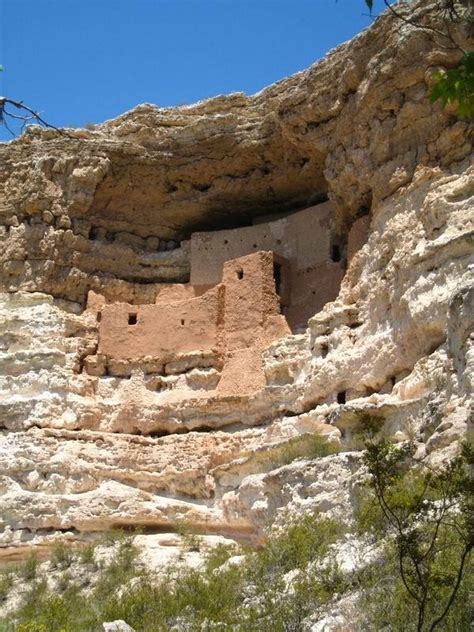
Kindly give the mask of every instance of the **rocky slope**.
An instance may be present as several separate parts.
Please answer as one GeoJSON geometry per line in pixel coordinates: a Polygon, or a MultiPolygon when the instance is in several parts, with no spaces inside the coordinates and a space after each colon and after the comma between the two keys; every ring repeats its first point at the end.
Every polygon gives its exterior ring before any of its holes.
{"type": "MultiPolygon", "coordinates": [[[[175,530],[178,523],[190,523],[203,533],[258,540],[267,525],[280,519],[285,508],[346,514],[354,500],[353,489],[361,475],[357,428],[364,415],[384,418],[384,432],[395,440],[416,439],[420,452],[438,461],[453,452],[468,428],[473,364],[473,204],[472,127],[427,98],[434,71],[455,64],[460,56],[386,14],[367,30],[308,69],[251,97],[235,94],[168,110],[145,104],[93,130],[71,130],[64,135],[31,127],[22,137],[0,147],[1,300],[0,309],[0,558],[19,559],[60,539],[83,541],[113,527],[143,527],[146,535],[175,530]],[[85,307],[88,289],[99,290],[110,300],[153,303],[159,282],[186,282],[189,277],[188,237],[195,228],[237,227],[256,215],[307,206],[328,197],[336,207],[335,223],[343,244],[353,220],[370,213],[369,241],[350,261],[337,298],[309,321],[306,333],[285,337],[263,352],[266,387],[251,395],[210,399],[202,396],[212,375],[200,369],[167,377],[173,388],[153,393],[140,370],[129,378],[91,376],[83,370],[85,358],[97,348],[97,322],[85,307]],[[280,467],[270,455],[280,444],[307,432],[324,433],[340,441],[343,453],[314,460],[299,460],[280,467]]],[[[419,14],[429,10],[429,3],[419,3],[419,14]]]]}

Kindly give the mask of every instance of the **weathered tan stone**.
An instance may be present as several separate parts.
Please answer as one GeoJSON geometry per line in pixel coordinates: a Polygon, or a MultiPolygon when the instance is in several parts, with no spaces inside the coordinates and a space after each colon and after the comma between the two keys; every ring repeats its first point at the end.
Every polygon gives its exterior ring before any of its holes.
{"type": "MultiPolygon", "coordinates": [[[[472,390],[473,167],[470,126],[427,99],[432,67],[456,63],[458,53],[442,50],[410,28],[402,30],[388,13],[353,41],[333,51],[318,64],[251,97],[238,94],[205,101],[186,108],[162,109],[145,104],[93,131],[73,130],[70,138],[36,128],[0,149],[2,163],[0,353],[0,556],[20,558],[61,538],[72,541],[121,525],[174,531],[177,521],[187,520],[203,532],[258,539],[269,522],[283,522],[286,509],[296,512],[311,508],[336,515],[350,515],[354,487],[362,474],[356,434],[365,415],[383,419],[385,434],[397,441],[412,437],[419,455],[437,462],[454,453],[470,422],[472,390]],[[193,228],[263,227],[270,217],[279,225],[295,221],[280,216],[315,204],[328,195],[334,208],[322,258],[310,251],[310,228],[305,256],[315,265],[298,280],[301,312],[312,316],[304,333],[290,335],[276,309],[276,296],[268,278],[250,287],[225,314],[227,364],[212,351],[219,340],[207,321],[201,332],[184,331],[180,352],[167,359],[155,354],[154,323],[150,315],[151,339],[124,339],[130,354],[112,340],[105,354],[99,332],[117,303],[129,304],[118,309],[159,315],[177,301],[200,306],[213,289],[189,286],[193,228]],[[337,439],[345,453],[257,472],[249,455],[265,452],[310,431],[337,439]],[[338,245],[349,267],[326,261],[330,245],[338,245]],[[317,305],[305,289],[306,278],[319,279],[317,305]],[[249,312],[249,299],[273,309],[249,312]],[[340,270],[336,282],[332,263],[340,270]]],[[[224,277],[237,284],[235,262],[226,262],[224,277]]]]}

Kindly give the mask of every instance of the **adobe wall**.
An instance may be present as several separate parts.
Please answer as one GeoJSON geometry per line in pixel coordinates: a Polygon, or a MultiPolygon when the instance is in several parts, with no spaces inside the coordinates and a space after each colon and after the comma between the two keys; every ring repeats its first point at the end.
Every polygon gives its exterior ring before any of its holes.
{"type": "Polygon", "coordinates": [[[290,288],[289,305],[283,312],[292,328],[305,327],[308,319],[320,310],[327,302],[336,298],[344,272],[343,261],[331,261],[331,219],[333,215],[333,207],[329,201],[303,210],[278,220],[230,230],[193,233],[191,240],[191,284],[217,283],[220,278],[221,271],[225,262],[258,250],[269,250],[285,258],[289,263],[289,284],[290,288]]]}
{"type": "Polygon", "coordinates": [[[259,252],[257,253],[226,262],[223,270],[222,281],[225,288],[224,337],[227,351],[245,348],[264,343],[269,335],[273,341],[275,334],[271,332],[276,328],[279,337],[286,335],[289,331],[285,318],[280,315],[279,300],[275,290],[275,285],[273,275],[273,252],[259,252]]]}
{"type": "Polygon", "coordinates": [[[215,285],[196,285],[194,286],[189,283],[183,283],[181,284],[163,284],[159,286],[156,295],[155,304],[166,303],[173,301],[185,300],[201,296],[215,285]]]}
{"type": "Polygon", "coordinates": [[[289,334],[290,330],[284,316],[280,315],[279,302],[275,289],[273,274],[274,255],[270,252],[260,252],[226,262],[223,269],[222,283],[225,288],[225,306],[223,326],[223,337],[225,348],[225,361],[217,392],[222,395],[230,395],[251,393],[264,387],[265,381],[262,363],[262,351],[272,342],[289,334]]]}
{"type": "Polygon", "coordinates": [[[308,320],[322,309],[326,303],[334,300],[337,296],[345,271],[342,263],[336,263],[329,261],[322,265],[296,270],[292,269],[290,276],[291,294],[290,305],[284,313],[290,326],[293,331],[306,328],[308,320]]]}
{"type": "Polygon", "coordinates": [[[333,212],[331,203],[327,202],[297,212],[275,221],[227,230],[193,233],[191,240],[191,276],[190,281],[192,285],[219,283],[225,262],[260,250],[273,252],[284,257],[301,269],[308,266],[317,266],[326,262],[330,253],[330,223],[333,212]]]}
{"type": "Polygon", "coordinates": [[[188,354],[214,357],[223,368],[217,391],[221,394],[253,392],[264,384],[261,356],[263,348],[272,342],[290,333],[285,317],[279,313],[279,300],[275,290],[273,271],[274,255],[270,252],[259,252],[225,263],[221,283],[210,289],[177,284],[166,286],[159,292],[156,304],[135,306],[125,303],[106,304],[102,297],[90,292],[88,308],[100,314],[98,357],[107,358],[109,370],[117,375],[117,361],[142,362],[144,368],[151,363],[156,368],[177,360],[181,361],[188,354]]]}
{"type": "Polygon", "coordinates": [[[174,301],[160,302],[154,305],[130,305],[122,302],[103,305],[99,329],[99,340],[98,353],[117,359],[131,359],[149,356],[164,362],[178,355],[198,350],[207,353],[216,353],[218,348],[218,325],[223,309],[223,288],[219,286],[198,297],[174,301]],[[129,315],[136,315],[136,324],[129,324],[129,315]]]}
{"type": "MultiPolygon", "coordinates": [[[[197,352],[207,356],[226,357],[229,365],[250,364],[249,349],[262,348],[271,342],[289,333],[288,325],[294,330],[305,327],[308,319],[337,296],[344,271],[343,252],[340,246],[340,261],[331,261],[334,255],[330,224],[332,212],[330,203],[324,203],[275,221],[233,230],[194,234],[191,241],[192,284],[165,284],[159,287],[154,305],[106,304],[103,298],[91,292],[89,299],[90,306],[101,312],[98,353],[117,360],[127,360],[149,357],[164,363],[179,356],[197,352]],[[275,291],[274,262],[280,264],[281,280],[278,297],[275,291]],[[236,359],[236,351],[242,356],[245,349],[248,357],[245,361],[236,359]],[[235,258],[234,254],[246,250],[252,253],[235,258]],[[257,250],[263,243],[274,252],[257,250]],[[129,324],[130,314],[136,315],[136,323],[129,324]]],[[[349,261],[367,239],[369,216],[356,219],[348,235],[347,256],[349,261]]],[[[229,373],[227,369],[223,375],[225,385],[229,373]]]]}

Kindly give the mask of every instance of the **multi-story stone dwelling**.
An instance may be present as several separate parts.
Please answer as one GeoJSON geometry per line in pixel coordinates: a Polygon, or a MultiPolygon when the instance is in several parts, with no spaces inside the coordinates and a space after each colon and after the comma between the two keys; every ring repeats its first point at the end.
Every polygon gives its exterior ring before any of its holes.
{"type": "MultiPolygon", "coordinates": [[[[356,220],[345,242],[331,231],[331,203],[324,203],[293,213],[278,217],[272,216],[269,221],[254,220],[253,225],[226,230],[192,233],[190,249],[190,283],[160,284],[154,304],[107,303],[105,298],[93,292],[89,292],[88,309],[96,311],[99,328],[97,355],[88,356],[85,364],[87,372],[98,375],[129,376],[135,368],[148,375],[176,375],[195,368],[206,370],[213,376],[207,383],[207,389],[221,394],[251,392],[262,388],[264,381],[261,359],[262,352],[269,344],[295,331],[304,330],[308,318],[337,296],[348,258],[364,243],[367,226],[367,216],[356,220]]],[[[158,391],[167,385],[158,379],[154,385],[158,391]]]]}

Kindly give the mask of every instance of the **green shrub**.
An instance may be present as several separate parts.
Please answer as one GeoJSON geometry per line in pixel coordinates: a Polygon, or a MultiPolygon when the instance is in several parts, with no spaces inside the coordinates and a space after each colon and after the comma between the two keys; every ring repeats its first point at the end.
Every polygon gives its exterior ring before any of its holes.
{"type": "Polygon", "coordinates": [[[72,563],[74,559],[74,554],[72,548],[68,545],[62,542],[58,542],[53,548],[50,558],[51,567],[59,569],[64,568],[68,568],[72,563]]]}
{"type": "Polygon", "coordinates": [[[20,575],[23,579],[28,581],[32,580],[36,578],[39,564],[37,557],[33,553],[20,567],[20,575]]]}
{"type": "Polygon", "coordinates": [[[6,600],[13,584],[13,577],[12,573],[8,572],[4,572],[0,574],[0,604],[6,600]]]}
{"type": "MultiPolygon", "coordinates": [[[[389,630],[395,632],[414,632],[418,630],[429,630],[438,609],[431,598],[427,605],[425,622],[420,629],[417,624],[417,605],[407,592],[400,575],[398,553],[394,542],[385,546],[381,552],[379,560],[360,573],[358,578],[360,591],[358,611],[363,614],[361,624],[366,630],[389,630]]],[[[474,603],[472,597],[474,593],[474,569],[471,561],[467,566],[462,584],[445,620],[434,629],[449,632],[471,632],[474,619],[474,603]]],[[[448,548],[443,556],[442,563],[452,568],[457,564],[456,554],[448,548]]],[[[437,590],[439,601],[443,601],[447,586],[440,586],[437,590]]]]}
{"type": "Polygon", "coordinates": [[[194,533],[188,533],[181,536],[181,545],[184,551],[191,552],[199,552],[201,548],[202,544],[202,538],[198,535],[194,533]]]}
{"type": "Polygon", "coordinates": [[[138,551],[131,538],[128,537],[121,540],[114,556],[108,565],[103,569],[95,589],[96,596],[100,599],[108,597],[119,589],[127,585],[128,582],[135,577],[140,576],[142,570],[138,565],[136,561],[138,551]]]}
{"type": "Polygon", "coordinates": [[[73,578],[70,571],[65,571],[57,577],[55,587],[58,592],[63,593],[70,587],[73,582],[73,578]]]}
{"type": "Polygon", "coordinates": [[[269,538],[265,545],[255,554],[252,563],[253,574],[266,576],[284,573],[294,569],[303,569],[313,560],[323,558],[327,553],[331,544],[335,543],[342,534],[343,528],[340,524],[333,520],[327,519],[317,519],[311,513],[296,521],[280,534],[269,538]]]}
{"type": "Polygon", "coordinates": [[[210,549],[206,557],[206,572],[212,572],[217,569],[221,567],[232,555],[238,555],[238,549],[236,546],[227,544],[218,544],[218,545],[210,549]]]}
{"type": "MultiPolygon", "coordinates": [[[[42,592],[39,597],[29,597],[27,602],[19,613],[19,617],[21,622],[17,629],[23,629],[22,626],[34,625],[33,630],[45,630],[48,632],[74,632],[82,627],[76,627],[75,620],[79,619],[80,609],[84,607],[83,600],[79,600],[78,595],[71,590],[60,596],[47,590],[42,592]]],[[[25,630],[29,630],[26,626],[25,630]]]]}
{"type": "Polygon", "coordinates": [[[78,554],[78,559],[82,564],[90,566],[97,569],[97,565],[95,557],[95,551],[96,547],[94,543],[90,543],[80,548],[78,554]]]}
{"type": "Polygon", "coordinates": [[[396,446],[384,440],[367,442],[364,460],[370,476],[368,486],[370,493],[364,500],[360,514],[362,518],[361,529],[372,531],[379,538],[384,537],[386,544],[382,556],[383,564],[375,564],[365,576],[364,585],[370,594],[360,611],[367,613],[367,624],[375,629],[430,631],[437,629],[470,630],[468,619],[474,613],[467,597],[474,584],[471,554],[474,543],[474,481],[472,474],[474,451],[468,444],[463,444],[461,454],[438,471],[415,459],[411,445],[396,446]]]}
{"type": "Polygon", "coordinates": [[[49,632],[45,625],[36,623],[34,622],[29,622],[31,623],[20,624],[20,625],[16,627],[16,632],[49,632]]]}
{"type": "Polygon", "coordinates": [[[306,433],[288,441],[281,445],[269,448],[261,452],[255,453],[250,453],[250,460],[254,462],[264,470],[272,469],[289,464],[298,459],[310,459],[323,457],[337,453],[340,449],[339,443],[329,440],[323,435],[312,433],[306,433]]]}
{"type": "Polygon", "coordinates": [[[225,565],[230,555],[240,552],[236,547],[219,546],[209,552],[201,569],[170,567],[166,577],[156,577],[138,565],[136,548],[130,538],[119,539],[113,558],[98,573],[98,580],[85,589],[73,583],[70,577],[63,578],[62,595],[49,588],[45,581],[35,581],[14,614],[17,627],[22,625],[25,632],[60,632],[93,631],[100,628],[102,621],[124,619],[138,632],[165,632],[175,627],[185,630],[225,630],[282,632],[300,629],[301,621],[317,607],[345,588],[335,565],[321,562],[340,533],[340,528],[332,521],[315,519],[312,515],[293,521],[287,530],[271,536],[261,548],[242,554],[241,563],[225,565]],[[289,588],[285,585],[284,576],[289,570],[296,573],[289,588]]]}

